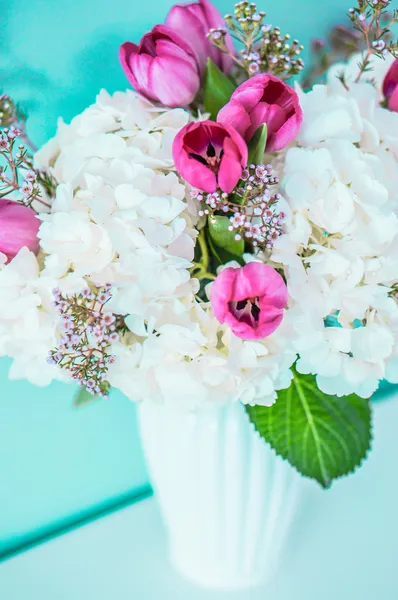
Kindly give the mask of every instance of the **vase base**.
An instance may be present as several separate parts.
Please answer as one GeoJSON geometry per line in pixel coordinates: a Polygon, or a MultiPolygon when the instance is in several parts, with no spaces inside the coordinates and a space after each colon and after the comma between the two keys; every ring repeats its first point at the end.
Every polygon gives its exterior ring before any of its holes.
{"type": "Polygon", "coordinates": [[[268,581],[270,577],[246,574],[239,574],[231,569],[216,568],[214,564],[211,569],[204,566],[200,569],[198,563],[190,564],[183,560],[178,556],[171,554],[170,561],[174,569],[185,579],[199,587],[209,590],[224,591],[228,592],[239,591],[261,587],[268,581]]]}

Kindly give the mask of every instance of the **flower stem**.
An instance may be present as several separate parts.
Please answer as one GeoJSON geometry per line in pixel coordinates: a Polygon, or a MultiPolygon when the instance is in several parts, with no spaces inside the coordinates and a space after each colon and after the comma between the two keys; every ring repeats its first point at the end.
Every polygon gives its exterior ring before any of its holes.
{"type": "Polygon", "coordinates": [[[211,273],[207,272],[201,272],[200,275],[201,276],[197,278],[200,279],[207,279],[213,281],[216,279],[216,276],[211,273]]]}
{"type": "Polygon", "coordinates": [[[38,149],[37,148],[35,144],[33,143],[24,130],[23,128],[19,137],[20,137],[31,150],[34,153],[36,153],[38,149]]]}
{"type": "Polygon", "coordinates": [[[201,263],[200,261],[201,270],[207,272],[209,263],[209,254],[205,238],[205,230],[203,229],[199,231],[198,237],[198,241],[202,256],[201,257],[201,263]]]}
{"type": "Polygon", "coordinates": [[[200,280],[206,279],[211,280],[215,280],[215,275],[214,275],[208,271],[209,265],[209,253],[205,237],[205,230],[201,229],[198,235],[198,241],[201,253],[201,257],[200,262],[195,262],[191,272],[192,276],[200,280]]]}

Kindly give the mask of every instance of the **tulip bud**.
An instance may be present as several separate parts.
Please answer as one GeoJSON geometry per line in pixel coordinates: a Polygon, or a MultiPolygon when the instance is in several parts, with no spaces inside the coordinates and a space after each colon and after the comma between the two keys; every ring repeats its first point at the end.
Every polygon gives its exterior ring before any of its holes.
{"type": "Polygon", "coordinates": [[[143,37],[139,45],[127,42],[121,46],[119,55],[121,63],[127,77],[134,88],[149,99],[160,102],[163,106],[174,107],[184,107],[189,105],[194,99],[200,87],[199,67],[193,52],[183,39],[170,28],[159,24],[143,37]]]}
{"type": "Polygon", "coordinates": [[[230,100],[220,111],[217,118],[218,121],[236,129],[246,141],[250,141],[259,127],[266,123],[268,133],[266,150],[270,152],[280,150],[287,146],[296,137],[302,122],[302,113],[298,96],[294,90],[280,79],[270,74],[261,74],[251,78],[238,87],[232,95],[230,100]]]}
{"type": "MultiPolygon", "coordinates": [[[[210,58],[224,73],[228,73],[232,70],[233,61],[231,57],[213,44],[207,36],[211,30],[225,29],[225,24],[224,20],[216,8],[207,0],[199,0],[199,2],[190,3],[185,5],[175,5],[170,11],[166,20],[166,25],[173,30],[188,44],[196,58],[200,71],[201,76],[203,75],[206,67],[207,58],[210,58]]],[[[232,38],[227,32],[224,37],[225,46],[232,53],[234,53],[232,38]]]]}
{"type": "Polygon", "coordinates": [[[398,112],[398,58],[392,64],[385,77],[383,83],[383,93],[388,102],[388,107],[390,111],[398,112]]]}
{"type": "Polygon", "coordinates": [[[0,199],[0,252],[6,255],[10,261],[17,255],[21,248],[26,247],[33,252],[37,252],[39,248],[39,241],[37,235],[40,226],[40,222],[37,218],[35,213],[32,209],[14,201],[4,199],[0,199]]]}

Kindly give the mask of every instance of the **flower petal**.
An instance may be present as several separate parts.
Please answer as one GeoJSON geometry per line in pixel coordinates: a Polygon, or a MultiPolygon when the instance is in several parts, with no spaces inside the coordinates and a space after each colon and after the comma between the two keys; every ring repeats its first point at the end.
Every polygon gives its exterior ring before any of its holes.
{"type": "Polygon", "coordinates": [[[119,59],[123,69],[129,81],[134,88],[139,91],[140,87],[137,80],[135,75],[131,67],[131,58],[138,53],[138,46],[130,42],[125,42],[120,46],[119,53],[119,59]]]}
{"type": "Polygon", "coordinates": [[[387,72],[383,81],[383,95],[389,100],[393,93],[396,89],[398,85],[398,58],[392,64],[387,72]]]}
{"type": "Polygon", "coordinates": [[[398,112],[398,85],[397,85],[394,90],[390,97],[388,105],[389,110],[396,112],[398,112]]]}
{"type": "Polygon", "coordinates": [[[291,142],[298,132],[303,118],[298,95],[293,89],[275,76],[267,74],[261,74],[251,78],[236,89],[228,103],[221,109],[217,118],[219,122],[223,122],[233,127],[243,135],[246,141],[250,141],[257,129],[265,123],[268,128],[267,151],[281,150],[291,142]]]}
{"type": "Polygon", "coordinates": [[[217,121],[235,129],[240,135],[246,139],[246,133],[252,124],[249,116],[243,105],[238,102],[231,99],[224,107],[222,107],[217,116],[217,121]]]}
{"type": "Polygon", "coordinates": [[[232,300],[236,277],[239,270],[227,266],[216,278],[211,289],[211,303],[214,315],[219,322],[223,323],[229,312],[228,304],[232,300]]]}

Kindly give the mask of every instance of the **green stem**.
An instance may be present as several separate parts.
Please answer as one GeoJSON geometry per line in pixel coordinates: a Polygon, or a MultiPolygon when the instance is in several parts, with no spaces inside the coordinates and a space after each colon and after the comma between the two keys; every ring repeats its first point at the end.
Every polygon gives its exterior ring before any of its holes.
{"type": "Polygon", "coordinates": [[[200,265],[202,270],[207,272],[209,263],[209,254],[205,238],[205,231],[203,228],[199,233],[198,237],[198,241],[202,256],[201,255],[201,260],[200,265]]]}
{"type": "Polygon", "coordinates": [[[201,280],[205,279],[212,280],[216,279],[214,275],[208,271],[209,263],[209,253],[205,237],[205,231],[203,228],[198,235],[198,241],[201,253],[201,258],[200,262],[194,262],[194,265],[191,271],[191,276],[201,280]]]}
{"type": "Polygon", "coordinates": [[[13,192],[14,192],[14,187],[12,187],[4,191],[0,192],[0,198],[1,198],[5,197],[13,192]]]}
{"type": "Polygon", "coordinates": [[[207,272],[201,272],[199,277],[197,278],[200,279],[207,279],[212,281],[216,279],[216,276],[211,273],[207,272]]]}

